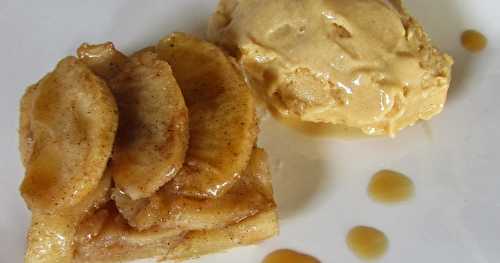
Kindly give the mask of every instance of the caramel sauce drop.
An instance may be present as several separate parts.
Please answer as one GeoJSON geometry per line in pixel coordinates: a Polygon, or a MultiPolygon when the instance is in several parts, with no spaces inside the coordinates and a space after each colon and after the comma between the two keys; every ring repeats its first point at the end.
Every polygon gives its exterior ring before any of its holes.
{"type": "Polygon", "coordinates": [[[356,226],[350,230],[346,238],[346,242],[351,251],[358,257],[364,260],[374,260],[379,258],[384,255],[388,247],[388,240],[385,234],[379,230],[371,227],[363,226],[356,226]]]}
{"type": "Polygon", "coordinates": [[[487,38],[481,33],[475,30],[465,30],[461,35],[461,42],[463,47],[469,51],[474,52],[478,52],[484,49],[487,45],[487,38]]]}
{"type": "Polygon", "coordinates": [[[320,263],[320,261],[312,256],[291,250],[287,249],[281,249],[273,252],[266,256],[264,260],[263,259],[263,263],[320,263]]]}
{"type": "Polygon", "coordinates": [[[383,170],[376,173],[372,178],[369,184],[368,189],[369,196],[374,200],[378,202],[387,203],[395,203],[404,201],[410,199],[414,194],[414,185],[410,178],[400,173],[394,171],[388,170],[383,170]]]}

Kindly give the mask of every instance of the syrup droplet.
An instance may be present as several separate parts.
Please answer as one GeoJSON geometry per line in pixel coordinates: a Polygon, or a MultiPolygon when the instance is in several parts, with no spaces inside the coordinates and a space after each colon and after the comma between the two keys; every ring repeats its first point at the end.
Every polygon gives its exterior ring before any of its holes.
{"type": "Polygon", "coordinates": [[[388,170],[381,170],[374,175],[371,180],[368,187],[368,192],[370,197],[374,200],[378,202],[385,203],[395,203],[404,201],[410,199],[414,194],[414,185],[410,178],[400,173],[394,171],[388,170]]]}
{"type": "Polygon", "coordinates": [[[483,50],[487,45],[487,38],[481,33],[475,30],[467,30],[462,33],[461,38],[461,42],[463,47],[469,51],[474,52],[478,52],[483,50]]]}
{"type": "Polygon", "coordinates": [[[356,226],[350,230],[346,238],[346,242],[351,251],[358,257],[364,260],[372,260],[377,259],[384,255],[388,247],[388,240],[385,234],[379,230],[371,227],[365,226],[356,226]]]}
{"type": "Polygon", "coordinates": [[[281,249],[273,252],[266,256],[264,260],[263,259],[263,263],[320,263],[320,261],[312,256],[288,249],[281,249]]]}

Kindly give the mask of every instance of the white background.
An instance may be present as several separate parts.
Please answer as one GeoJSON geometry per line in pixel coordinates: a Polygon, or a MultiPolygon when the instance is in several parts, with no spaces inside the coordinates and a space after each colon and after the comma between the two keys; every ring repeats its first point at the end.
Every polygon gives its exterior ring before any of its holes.
{"type": "MultiPolygon", "coordinates": [[[[280,236],[262,244],[202,258],[193,262],[226,262],[253,263],[260,262],[266,253],[278,248],[292,248],[314,255],[323,262],[360,262],[350,252],[344,242],[346,232],[353,226],[360,224],[374,226],[384,231],[390,240],[390,248],[381,262],[396,263],[446,262],[461,263],[500,262],[500,140],[500,23],[499,18],[500,2],[493,0],[407,0],[407,6],[426,28],[436,45],[455,57],[454,75],[447,105],[443,113],[429,122],[417,125],[404,131],[395,139],[374,139],[352,140],[307,138],[269,119],[263,120],[260,144],[269,150],[274,173],[274,182],[282,220],[280,236]],[[416,183],[416,197],[410,202],[393,206],[385,206],[372,202],[366,194],[366,186],[372,174],[382,168],[394,169],[409,175],[416,183]],[[466,28],[480,29],[489,39],[489,48],[477,55],[470,55],[459,46],[459,34],[466,28]]],[[[80,43],[112,41],[123,51],[132,52],[153,43],[171,31],[184,31],[203,35],[209,14],[213,11],[216,1],[174,0],[152,1],[115,0],[99,1],[36,1],[0,0],[0,7],[0,147],[0,262],[21,262],[29,219],[29,214],[17,190],[23,175],[17,148],[18,104],[24,88],[52,69],[59,59],[74,52],[80,43]]]]}

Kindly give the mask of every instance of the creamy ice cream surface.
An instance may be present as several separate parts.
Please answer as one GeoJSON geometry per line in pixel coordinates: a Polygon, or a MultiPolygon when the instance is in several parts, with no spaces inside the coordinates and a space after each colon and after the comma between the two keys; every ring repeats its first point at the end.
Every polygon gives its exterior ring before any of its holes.
{"type": "Polygon", "coordinates": [[[451,57],[435,49],[420,25],[404,11],[397,1],[369,0],[221,0],[209,24],[209,39],[222,46],[238,59],[250,81],[268,103],[282,114],[297,117],[305,121],[341,124],[360,128],[367,134],[394,134],[421,119],[428,120],[443,109],[449,85],[452,61],[451,57]]]}

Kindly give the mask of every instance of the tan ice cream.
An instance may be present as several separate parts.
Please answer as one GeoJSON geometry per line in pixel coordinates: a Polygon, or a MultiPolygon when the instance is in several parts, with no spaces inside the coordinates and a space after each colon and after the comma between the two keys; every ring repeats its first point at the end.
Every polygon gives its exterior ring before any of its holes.
{"type": "Polygon", "coordinates": [[[379,0],[221,0],[209,26],[209,38],[225,48],[238,58],[251,82],[270,105],[284,115],[299,117],[305,121],[335,123],[361,128],[367,134],[393,134],[421,119],[429,119],[443,109],[449,85],[452,61],[451,57],[435,49],[420,25],[402,9],[397,0],[391,2],[379,0]]]}

